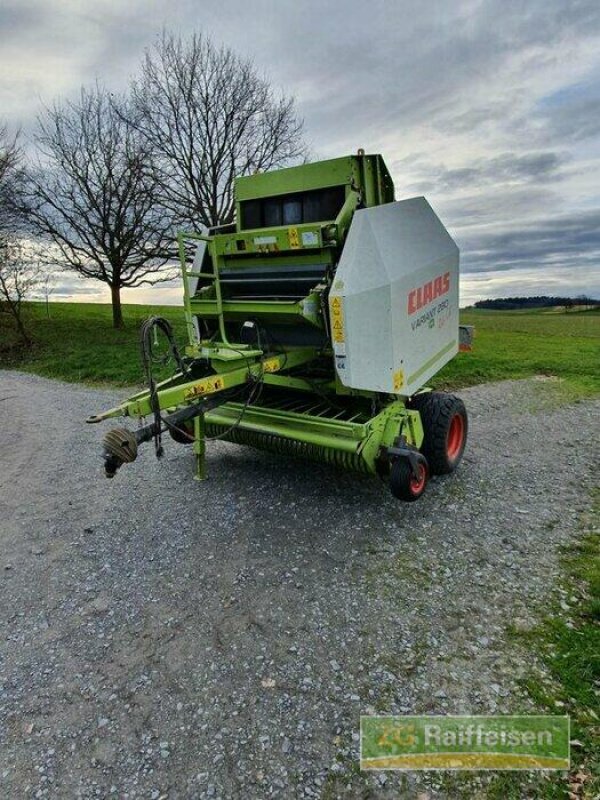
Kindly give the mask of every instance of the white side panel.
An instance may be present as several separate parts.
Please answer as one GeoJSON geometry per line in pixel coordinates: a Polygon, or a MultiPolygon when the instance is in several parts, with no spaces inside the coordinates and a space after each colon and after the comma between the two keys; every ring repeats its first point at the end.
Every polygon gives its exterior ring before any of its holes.
{"type": "Polygon", "coordinates": [[[413,394],[458,352],[458,248],[425,199],[414,198],[373,208],[360,210],[355,213],[336,273],[329,300],[336,368],[341,382],[347,387],[407,395],[413,394]]]}

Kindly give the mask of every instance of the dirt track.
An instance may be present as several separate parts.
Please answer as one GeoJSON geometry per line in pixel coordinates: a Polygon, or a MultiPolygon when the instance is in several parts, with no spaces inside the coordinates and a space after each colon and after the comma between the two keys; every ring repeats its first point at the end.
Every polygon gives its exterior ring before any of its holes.
{"type": "MultiPolygon", "coordinates": [[[[0,371],[0,797],[114,797],[141,798],[384,797],[413,796],[423,778],[356,774],[359,713],[530,711],[516,684],[531,659],[504,638],[507,624],[529,625],[552,590],[557,546],[576,535],[578,514],[585,507],[597,462],[600,401],[561,407],[555,384],[532,380],[478,387],[462,393],[471,415],[471,440],[458,474],[434,481],[419,504],[401,505],[377,482],[216,442],[209,450],[209,482],[194,483],[190,450],[167,442],[166,458],[157,463],[149,445],[136,464],[123,468],[113,482],[104,480],[99,456],[100,426],[84,426],[84,418],[123,395],[0,371]]],[[[445,796],[433,783],[432,796],[445,796]]]]}

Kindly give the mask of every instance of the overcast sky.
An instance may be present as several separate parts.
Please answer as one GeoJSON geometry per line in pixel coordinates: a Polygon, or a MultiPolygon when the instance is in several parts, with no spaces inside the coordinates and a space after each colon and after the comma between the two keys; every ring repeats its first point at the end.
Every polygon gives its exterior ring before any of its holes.
{"type": "MultiPolygon", "coordinates": [[[[179,32],[203,31],[248,57],[282,90],[296,97],[311,149],[317,157],[333,157],[358,150],[383,153],[395,181],[397,199],[424,193],[459,244],[462,253],[463,303],[482,297],[516,294],[588,294],[600,298],[600,0],[522,0],[446,0],[442,2],[271,0],[0,0],[0,114],[30,133],[40,103],[75,94],[81,84],[99,79],[115,89],[125,88],[142,55],[164,26],[179,32]]],[[[69,283],[69,290],[81,298],[103,288],[69,283]]],[[[146,290],[136,298],[154,298],[159,290],[146,290]]],[[[180,291],[174,287],[170,295],[175,301],[180,291]]]]}

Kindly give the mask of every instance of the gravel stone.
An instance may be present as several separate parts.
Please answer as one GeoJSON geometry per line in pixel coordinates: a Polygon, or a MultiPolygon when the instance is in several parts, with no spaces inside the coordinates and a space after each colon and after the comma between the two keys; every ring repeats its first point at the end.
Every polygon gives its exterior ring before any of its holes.
{"type": "Polygon", "coordinates": [[[460,392],[470,413],[470,438],[464,460],[454,475],[433,479],[419,503],[401,504],[378,481],[215,441],[208,444],[208,481],[194,482],[192,450],[165,439],[165,456],[157,462],[151,445],[143,446],[136,464],[124,466],[112,481],[104,479],[99,445],[104,431],[116,424],[84,425],[87,415],[118,403],[128,392],[69,385],[15,372],[0,372],[2,406],[0,492],[0,797],[159,798],[417,797],[448,797],[436,775],[368,774],[357,771],[360,713],[531,713],[535,707],[519,687],[536,656],[506,636],[510,625],[531,629],[558,583],[558,547],[577,537],[597,464],[600,401],[591,399],[565,407],[553,383],[529,380],[484,385],[460,392]]]}

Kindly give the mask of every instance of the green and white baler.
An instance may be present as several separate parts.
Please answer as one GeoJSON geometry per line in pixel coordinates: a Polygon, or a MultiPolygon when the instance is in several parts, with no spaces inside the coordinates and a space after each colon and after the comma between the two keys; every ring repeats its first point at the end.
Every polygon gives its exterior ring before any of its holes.
{"type": "Polygon", "coordinates": [[[162,453],[161,434],[167,430],[175,441],[193,445],[197,479],[205,478],[206,443],[215,438],[285,454],[318,460],[389,480],[392,493],[403,500],[415,500],[422,494],[430,474],[452,472],[462,457],[467,435],[467,413],[459,397],[426,390],[427,381],[459,351],[459,254],[457,246],[423,196],[395,202],[393,184],[381,155],[355,155],[239,178],[235,182],[236,222],[204,234],[180,233],[179,243],[188,344],[180,356],[167,321],[154,317],[145,324],[141,340],[149,387],[115,408],[88,418],[92,423],[120,416],[140,420],[137,430],[120,427],[107,432],[103,443],[106,475],[112,477],[121,464],[135,460],[139,443],[154,439],[158,455],[162,453]],[[159,384],[152,378],[152,344],[158,328],[166,335],[179,371],[159,384]]]}

